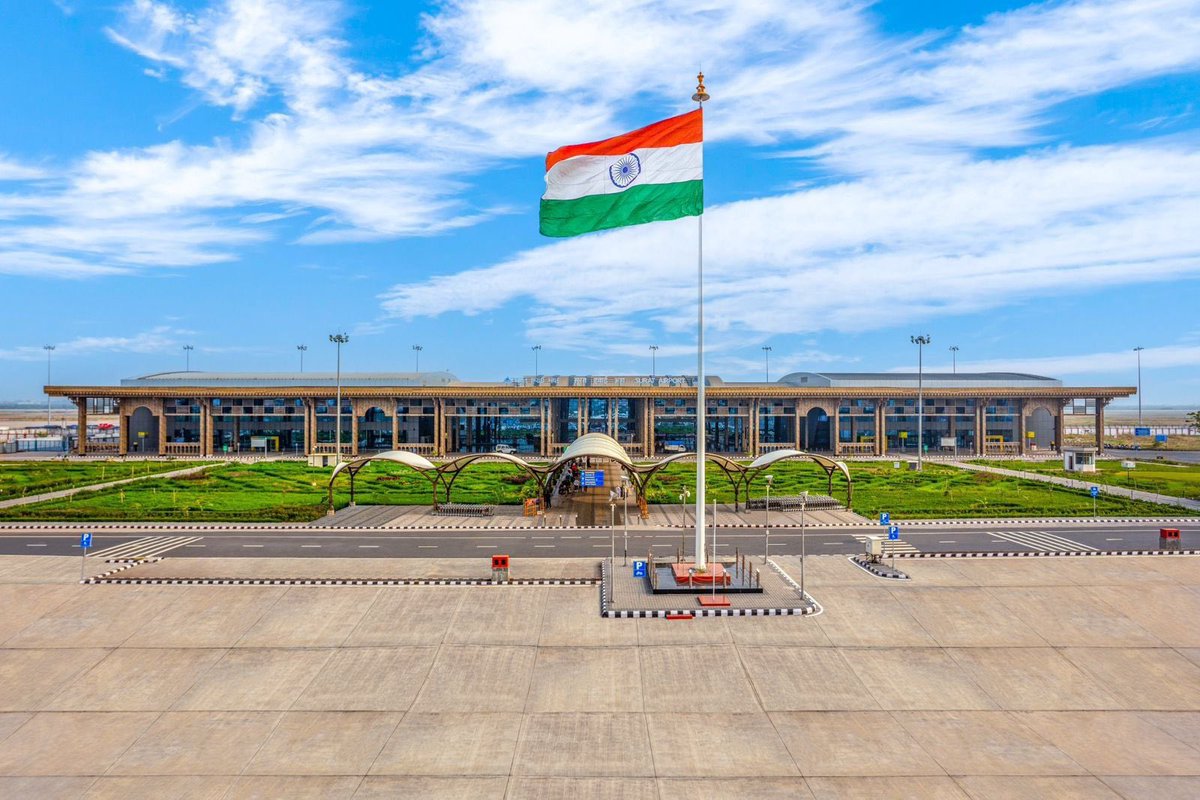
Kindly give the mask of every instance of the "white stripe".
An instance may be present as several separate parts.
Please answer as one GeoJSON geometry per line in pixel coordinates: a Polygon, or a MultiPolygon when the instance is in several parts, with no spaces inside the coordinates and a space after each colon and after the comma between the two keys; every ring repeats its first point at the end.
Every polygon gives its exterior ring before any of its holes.
{"type": "Polygon", "coordinates": [[[577,156],[558,162],[545,176],[547,187],[543,200],[570,200],[592,195],[613,194],[622,192],[627,188],[648,184],[666,184],[703,179],[702,143],[692,143],[663,148],[640,148],[633,151],[640,163],[640,172],[628,186],[617,186],[610,174],[610,167],[627,154],[608,156],[577,156]]]}

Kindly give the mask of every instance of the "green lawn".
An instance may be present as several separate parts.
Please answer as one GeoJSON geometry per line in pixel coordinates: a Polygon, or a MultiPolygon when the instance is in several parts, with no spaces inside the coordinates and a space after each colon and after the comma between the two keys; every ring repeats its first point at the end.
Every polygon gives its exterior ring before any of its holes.
{"type": "MultiPolygon", "coordinates": [[[[281,461],[250,464],[225,464],[197,474],[176,478],[152,478],[122,487],[83,493],[64,499],[0,510],[0,519],[119,521],[123,520],[180,521],[228,520],[235,521],[308,521],[324,514],[330,469],[311,468],[302,463],[281,461]]],[[[375,463],[363,470],[356,480],[356,502],[363,504],[411,505],[432,503],[432,494],[428,480],[395,464],[375,463]]],[[[463,473],[454,484],[452,498],[455,502],[511,504],[519,503],[526,483],[522,472],[509,464],[480,464],[463,473]]],[[[349,503],[349,481],[340,477],[334,501],[339,508],[349,503]]]]}
{"type": "MultiPolygon", "coordinates": [[[[264,462],[249,465],[229,463],[183,479],[150,478],[127,486],[81,494],[66,499],[0,510],[0,519],[78,520],[309,521],[324,513],[329,470],[292,462],[264,462]]],[[[885,510],[898,519],[952,517],[1091,516],[1093,503],[1086,493],[1030,481],[928,464],[922,473],[892,468],[891,462],[852,463],[855,510],[870,518],[885,510]]],[[[454,485],[452,498],[455,502],[513,504],[533,494],[534,486],[515,466],[487,462],[467,469],[454,485]]],[[[356,480],[356,501],[361,504],[424,505],[432,501],[428,480],[398,465],[377,462],[365,468],[356,480]]],[[[774,479],[773,496],[826,492],[825,474],[813,464],[786,461],[770,468],[774,479]]],[[[694,465],[674,463],[649,486],[648,499],[653,503],[677,503],[681,490],[694,488],[694,465]]],[[[1102,515],[1160,515],[1168,512],[1163,507],[1123,499],[1111,493],[1102,494],[1096,509],[1102,515]]],[[[711,466],[707,474],[710,498],[724,503],[733,501],[732,489],[719,469],[711,466]]],[[[340,478],[334,500],[339,509],[349,502],[348,481],[340,478]]],[[[834,496],[844,500],[846,490],[841,478],[834,476],[834,496]]],[[[766,488],[761,477],[750,490],[753,497],[762,497],[766,488]]]]}
{"type": "Polygon", "coordinates": [[[1178,497],[1200,500],[1200,465],[1182,465],[1153,461],[1136,461],[1133,469],[1127,471],[1121,467],[1121,460],[1099,460],[1097,464],[1098,471],[1094,473],[1067,473],[1062,468],[1061,461],[1041,462],[1010,461],[998,462],[980,462],[1004,468],[1077,479],[1107,486],[1130,488],[1178,497]]]}
{"type": "Polygon", "coordinates": [[[4,500],[140,476],[154,474],[197,466],[200,462],[172,461],[126,461],[76,462],[51,460],[0,462],[0,500],[4,500]]]}
{"type": "MultiPolygon", "coordinates": [[[[861,462],[849,464],[854,486],[853,510],[870,518],[885,510],[897,519],[1050,516],[1091,516],[1093,512],[1091,496],[1084,492],[1031,481],[929,464],[920,472],[894,468],[891,462],[861,462]]],[[[828,486],[822,469],[804,462],[783,462],[770,468],[774,479],[772,496],[799,494],[803,490],[825,495],[828,486]]],[[[694,487],[695,473],[693,465],[675,464],[647,491],[650,502],[677,502],[680,489],[694,487]]],[[[1111,516],[1149,516],[1186,513],[1158,505],[1102,494],[1096,505],[1097,514],[1111,516]]],[[[721,502],[732,502],[733,496],[724,475],[711,466],[706,473],[707,494],[721,502]]],[[[835,473],[832,496],[845,501],[844,479],[835,473]]],[[[751,489],[753,498],[765,495],[764,480],[757,479],[751,489]]]]}

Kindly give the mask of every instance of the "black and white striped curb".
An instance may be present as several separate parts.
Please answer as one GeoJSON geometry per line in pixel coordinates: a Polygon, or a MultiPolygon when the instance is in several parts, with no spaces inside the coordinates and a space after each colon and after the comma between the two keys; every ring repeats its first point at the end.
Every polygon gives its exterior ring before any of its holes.
{"type": "MultiPolygon", "coordinates": [[[[860,568],[880,578],[890,580],[911,580],[910,576],[898,570],[886,570],[881,568],[877,565],[858,556],[852,556],[847,559],[860,568]]],[[[897,554],[898,557],[902,554],[897,554]]]]}
{"type": "Polygon", "coordinates": [[[104,582],[115,582],[110,580],[110,576],[114,575],[143,564],[159,561],[161,559],[154,559],[152,560],[123,560],[109,561],[105,563],[117,563],[122,565],[117,567],[90,577],[80,581],[81,584],[94,584],[104,582]]]}
{"type": "Polygon", "coordinates": [[[251,578],[179,578],[161,577],[139,578],[107,578],[108,572],[87,582],[134,585],[235,585],[290,586],[492,586],[500,587],[511,586],[574,586],[593,585],[599,582],[598,578],[575,579],[517,579],[501,582],[493,582],[488,579],[347,579],[251,578]]]}
{"type": "MultiPolygon", "coordinates": [[[[808,615],[816,612],[820,607],[814,602],[807,608],[697,608],[664,610],[660,609],[609,609],[606,589],[608,577],[607,562],[601,562],[602,575],[600,587],[600,613],[602,617],[611,619],[652,618],[665,619],[669,617],[683,618],[690,617],[750,617],[808,615]]],[[[776,566],[785,578],[791,579],[776,566]]]]}
{"type": "Polygon", "coordinates": [[[1078,524],[1082,525],[1101,524],[1143,524],[1150,523],[1163,524],[1167,523],[1175,524],[1200,522],[1200,517],[1107,517],[1099,518],[1087,517],[1001,518],[901,520],[893,517],[892,522],[902,526],[959,525],[973,525],[1001,527],[1005,526],[1059,524],[1078,524]]]}
{"type": "Polygon", "coordinates": [[[1048,551],[998,551],[978,552],[970,551],[897,553],[895,558],[965,558],[1044,557],[1117,556],[1179,556],[1200,555],[1200,549],[1189,549],[1185,550],[1070,550],[1048,551]]]}

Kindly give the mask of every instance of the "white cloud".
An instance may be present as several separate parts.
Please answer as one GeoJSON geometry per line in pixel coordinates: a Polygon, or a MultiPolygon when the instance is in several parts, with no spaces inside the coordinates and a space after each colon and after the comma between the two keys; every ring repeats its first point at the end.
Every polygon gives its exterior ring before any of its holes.
{"type": "MultiPolygon", "coordinates": [[[[925,319],[934,314],[964,313],[1079,289],[1168,279],[1200,273],[1200,245],[1193,224],[1200,216],[1200,153],[1191,141],[1166,144],[1057,149],[1006,160],[947,165],[942,169],[877,176],[772,198],[739,202],[711,208],[705,219],[706,315],[715,348],[733,339],[750,343],[770,335],[825,330],[859,331],[925,319]]],[[[619,353],[624,341],[649,341],[638,325],[654,319],[669,332],[684,334],[694,329],[694,218],[597,234],[528,250],[496,265],[395,286],[381,300],[385,313],[404,318],[459,312],[475,315],[523,298],[529,305],[527,329],[538,341],[588,341],[619,353]]]]}
{"type": "MultiPolygon", "coordinates": [[[[184,337],[192,332],[165,326],[160,326],[128,336],[85,336],[55,344],[54,358],[120,352],[142,354],[173,352],[182,347],[184,337]]],[[[41,361],[47,357],[42,345],[29,345],[0,350],[0,360],[19,361],[41,361]]]]}
{"type": "Polygon", "coordinates": [[[45,177],[46,173],[41,169],[20,163],[0,152],[0,181],[18,181],[31,180],[45,177]]]}
{"type": "MultiPolygon", "coordinates": [[[[1131,350],[1111,352],[1102,352],[1031,358],[994,359],[960,362],[959,369],[966,371],[1022,371],[1057,376],[1084,374],[1125,374],[1131,381],[1136,369],[1137,354],[1131,350]]],[[[1153,347],[1146,347],[1141,353],[1142,370],[1187,367],[1200,367],[1200,346],[1176,344],[1153,347]]]]}
{"type": "MultiPolygon", "coordinates": [[[[897,231],[913,214],[883,194],[886,189],[930,191],[915,168],[953,171],[978,148],[1034,142],[1048,110],[1061,100],[1200,64],[1200,5],[1193,0],[1135,0],[1041,4],[991,18],[970,30],[899,39],[882,34],[862,0],[579,0],[447,0],[422,17],[427,35],[419,51],[393,75],[353,61],[340,26],[353,7],[335,0],[219,0],[196,10],[160,0],[132,0],[107,32],[111,40],[143,57],[155,76],[173,77],[241,121],[230,137],[202,143],[179,141],[87,154],[61,173],[59,183],[0,194],[0,251],[37,252],[64,264],[41,274],[77,277],[66,261],[110,271],[210,263],[236,258],[241,248],[281,236],[283,214],[308,227],[298,241],[313,244],[437,234],[469,226],[512,209],[472,203],[472,188],[487,170],[568,142],[604,136],[655,114],[685,108],[693,65],[706,67],[715,99],[708,117],[709,139],[783,145],[815,160],[831,175],[873,177],[859,192],[893,220],[871,219],[877,236],[897,231]]],[[[746,257],[765,261],[767,281],[783,262],[819,267],[834,260],[810,254],[776,228],[759,241],[737,243],[746,257]]],[[[656,308],[669,325],[689,296],[682,282],[652,303],[642,297],[633,307],[656,308]]],[[[935,238],[923,266],[944,258],[977,258],[968,241],[935,238]]],[[[917,243],[849,239],[842,247],[875,247],[917,253],[917,243]]],[[[546,251],[596,264],[595,242],[546,251]]],[[[714,308],[746,301],[739,287],[714,285],[714,308]]],[[[764,200],[768,211],[807,210],[802,194],[764,200]]],[[[806,306],[766,316],[756,328],[777,330],[806,306]]],[[[557,290],[547,314],[589,299],[557,290]]],[[[602,273],[620,279],[626,268],[608,261],[602,273]]],[[[511,296],[507,285],[476,288],[511,296]]],[[[15,168],[0,159],[0,180],[15,168]]],[[[991,201],[975,192],[983,216],[991,201]]],[[[775,274],[776,288],[787,285],[787,275],[775,274]]],[[[39,177],[18,166],[17,178],[39,177]]],[[[838,189],[813,196],[838,199],[838,189]]]]}

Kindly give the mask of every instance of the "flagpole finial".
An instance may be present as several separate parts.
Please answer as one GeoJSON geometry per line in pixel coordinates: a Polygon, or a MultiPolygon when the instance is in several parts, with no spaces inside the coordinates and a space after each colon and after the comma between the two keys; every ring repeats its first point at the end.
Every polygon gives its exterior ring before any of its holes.
{"type": "Polygon", "coordinates": [[[693,94],[692,100],[699,103],[702,103],[710,99],[710,95],[706,92],[706,88],[704,82],[704,76],[703,72],[699,72],[697,76],[698,85],[696,93],[693,94]]]}

